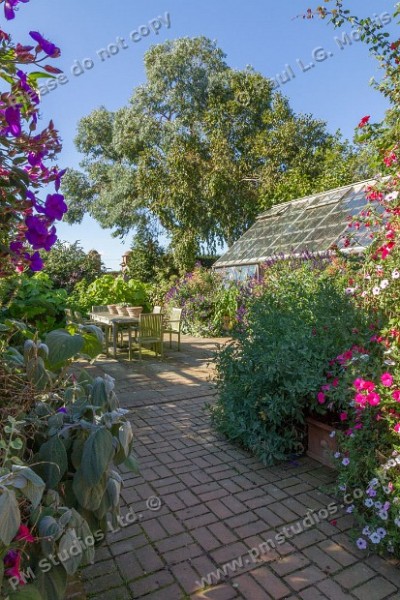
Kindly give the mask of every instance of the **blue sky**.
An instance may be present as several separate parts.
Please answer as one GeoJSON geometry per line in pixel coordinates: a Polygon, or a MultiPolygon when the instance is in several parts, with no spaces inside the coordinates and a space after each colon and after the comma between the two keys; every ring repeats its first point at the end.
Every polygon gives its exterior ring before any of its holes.
{"type": "MultiPolygon", "coordinates": [[[[203,35],[216,40],[227,55],[227,63],[238,70],[250,65],[267,77],[275,77],[285,71],[289,72],[290,80],[280,87],[296,112],[309,113],[328,122],[329,131],[341,130],[346,137],[352,138],[354,128],[364,114],[370,114],[373,120],[380,120],[387,106],[384,99],[369,86],[370,77],[378,74],[375,62],[364,45],[356,41],[343,47],[334,39],[342,35],[325,22],[315,19],[310,21],[295,17],[313,5],[312,0],[212,0],[121,0],[114,2],[100,0],[32,0],[27,4],[22,4],[15,21],[7,23],[4,29],[12,34],[15,40],[28,43],[28,30],[38,30],[62,48],[62,57],[52,63],[65,71],[65,83],[43,95],[41,114],[44,121],[53,119],[63,139],[63,151],[58,162],[62,166],[77,168],[81,159],[73,144],[78,120],[102,104],[112,111],[127,103],[134,87],[144,82],[143,56],[150,45],[179,37],[203,35]],[[86,59],[87,68],[82,74],[79,65],[86,59]],[[107,59],[104,49],[111,55],[107,59]],[[313,61],[314,67],[307,68],[313,61]]],[[[107,267],[117,269],[123,252],[129,248],[130,238],[124,244],[88,217],[81,225],[59,224],[58,231],[60,239],[72,242],[78,239],[86,250],[95,248],[101,252],[107,267]]],[[[381,0],[367,3],[363,0],[349,0],[348,5],[356,14],[373,16],[393,11],[394,1],[381,0]]],[[[342,29],[350,34],[349,25],[342,29]]]]}

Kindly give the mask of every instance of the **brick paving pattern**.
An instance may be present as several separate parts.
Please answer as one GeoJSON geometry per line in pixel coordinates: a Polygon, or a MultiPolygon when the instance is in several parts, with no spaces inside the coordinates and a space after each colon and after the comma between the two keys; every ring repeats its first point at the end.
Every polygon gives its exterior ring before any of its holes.
{"type": "Polygon", "coordinates": [[[214,391],[209,380],[211,369],[210,360],[216,341],[184,337],[181,352],[167,350],[165,361],[161,362],[147,357],[141,362],[102,360],[96,368],[116,377],[116,387],[122,406],[128,409],[135,433],[135,449],[141,469],[140,475],[124,473],[125,485],[122,492],[122,515],[134,510],[137,520],[108,535],[107,544],[96,551],[96,563],[83,570],[84,592],[76,592],[70,597],[103,600],[143,599],[148,600],[177,600],[192,599],[219,600],[243,599],[254,600],[346,600],[400,600],[400,572],[397,561],[366,555],[358,551],[348,534],[352,518],[340,505],[335,516],[326,514],[333,500],[328,491],[333,473],[307,457],[266,469],[260,462],[213,431],[205,406],[213,401],[214,391]],[[236,565],[228,566],[218,582],[213,576],[211,585],[199,589],[202,578],[231,562],[236,560],[236,565]],[[317,515],[322,509],[321,517],[300,525],[307,515],[317,515]],[[276,535],[290,524],[286,538],[275,539],[276,535]],[[161,502],[160,510],[154,510],[158,497],[161,502]]]}

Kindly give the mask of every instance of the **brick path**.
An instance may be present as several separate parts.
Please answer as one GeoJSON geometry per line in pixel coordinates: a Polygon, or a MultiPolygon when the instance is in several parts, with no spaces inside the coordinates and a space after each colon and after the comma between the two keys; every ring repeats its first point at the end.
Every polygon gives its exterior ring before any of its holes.
{"type": "Polygon", "coordinates": [[[326,518],[326,507],[333,502],[327,493],[332,473],[309,458],[267,469],[246,452],[237,448],[212,430],[204,406],[213,401],[213,391],[208,379],[210,372],[209,358],[216,341],[185,337],[181,353],[168,350],[165,362],[145,359],[142,364],[104,360],[99,363],[101,368],[115,378],[121,405],[129,409],[136,438],[135,447],[141,470],[140,476],[124,473],[123,505],[122,514],[135,511],[138,520],[109,535],[107,544],[96,551],[96,563],[84,571],[83,576],[87,598],[106,600],[144,599],[149,600],[180,600],[187,599],[224,600],[237,599],[366,600],[400,599],[400,572],[395,561],[385,561],[375,556],[367,557],[357,550],[347,534],[352,519],[340,506],[336,515],[326,518]],[[227,576],[200,591],[198,581],[227,563],[241,557],[242,562],[226,571],[227,576]],[[301,525],[309,509],[315,514],[322,510],[320,523],[301,525]],[[287,530],[290,538],[280,544],[274,539],[282,527],[295,527],[287,530]],[[151,510],[146,503],[156,502],[161,501],[161,510],[151,510]],[[276,548],[261,546],[267,540],[274,541],[276,548]]]}

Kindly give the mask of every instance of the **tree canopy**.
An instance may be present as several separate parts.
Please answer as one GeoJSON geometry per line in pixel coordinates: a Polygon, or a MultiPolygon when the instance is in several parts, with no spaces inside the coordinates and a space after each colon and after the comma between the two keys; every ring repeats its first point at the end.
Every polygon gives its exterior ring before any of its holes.
{"type": "Polygon", "coordinates": [[[243,70],[234,70],[227,65],[225,55],[215,42],[203,37],[178,39],[154,46],[145,55],[146,82],[135,89],[128,105],[115,112],[100,107],[79,121],[76,147],[83,154],[82,171],[69,171],[64,179],[63,189],[69,201],[68,221],[78,222],[89,212],[103,227],[114,228],[114,235],[125,235],[133,228],[156,221],[169,234],[176,263],[183,268],[191,267],[201,244],[213,251],[218,243],[231,244],[251,225],[259,212],[277,202],[357,180],[364,176],[358,156],[340,134],[330,135],[325,123],[310,116],[295,114],[284,97],[274,89],[271,81],[249,67],[243,70]]]}

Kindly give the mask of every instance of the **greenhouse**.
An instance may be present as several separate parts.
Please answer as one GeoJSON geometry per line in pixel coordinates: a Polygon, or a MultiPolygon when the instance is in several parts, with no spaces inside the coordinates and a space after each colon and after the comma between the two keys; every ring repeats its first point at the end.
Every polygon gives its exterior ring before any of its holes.
{"type": "MultiPolygon", "coordinates": [[[[349,220],[359,214],[367,204],[366,190],[376,182],[372,179],[275,205],[260,215],[252,227],[223,255],[214,264],[214,269],[223,270],[230,278],[241,279],[258,274],[261,265],[273,257],[285,257],[291,254],[299,255],[305,252],[316,253],[325,253],[335,246],[343,249],[348,229],[349,220]]],[[[366,248],[370,242],[371,230],[362,225],[356,230],[352,229],[352,240],[351,251],[359,252],[366,248]]]]}

